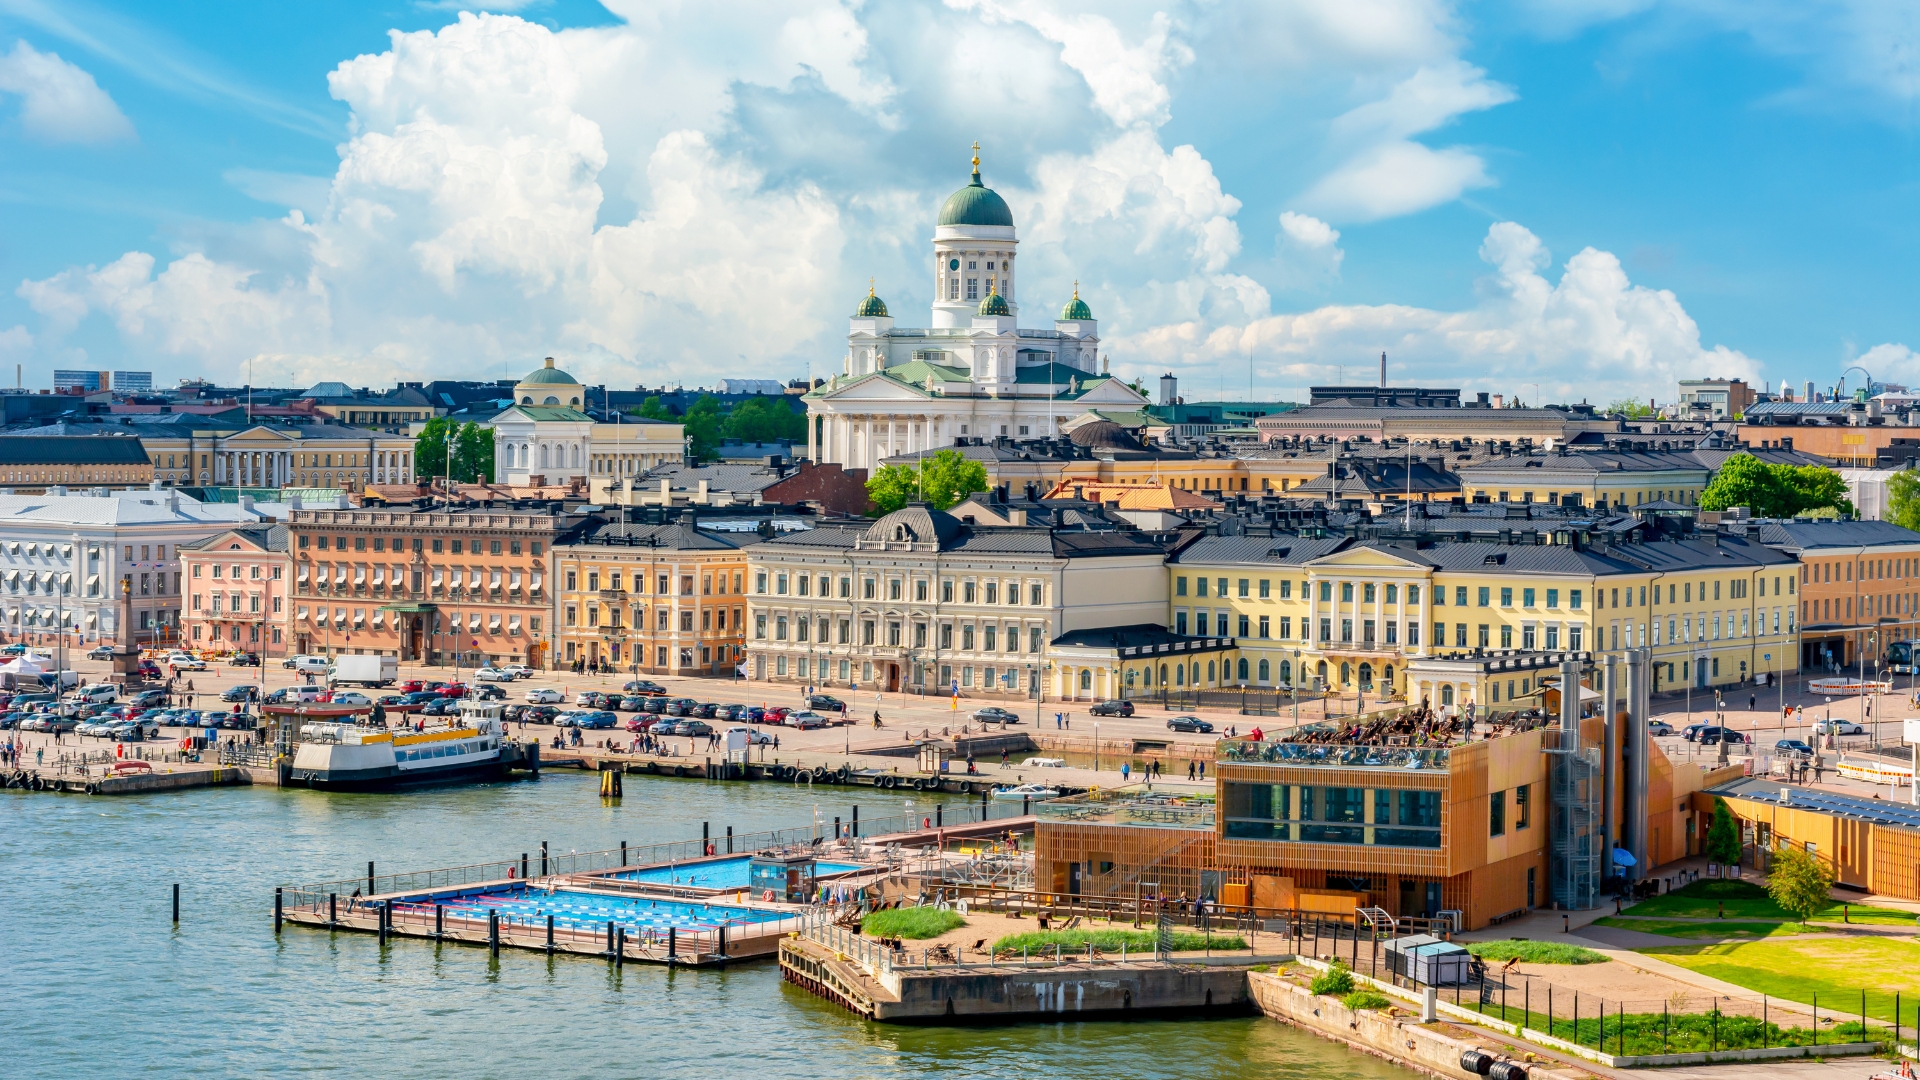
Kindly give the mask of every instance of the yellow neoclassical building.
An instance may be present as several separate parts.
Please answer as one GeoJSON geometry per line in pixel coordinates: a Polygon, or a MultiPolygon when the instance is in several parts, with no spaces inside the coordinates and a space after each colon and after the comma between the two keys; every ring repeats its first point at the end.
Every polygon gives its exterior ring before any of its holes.
{"type": "Polygon", "coordinates": [[[1635,450],[1619,449],[1570,451],[1563,447],[1553,450],[1527,450],[1488,458],[1460,469],[1463,492],[1470,498],[1485,495],[1490,502],[1545,503],[1560,506],[1568,496],[1578,496],[1581,506],[1631,507],[1661,501],[1694,506],[1714,471],[1687,450],[1635,450]]]}
{"type": "Polygon", "coordinates": [[[1797,567],[1791,557],[1741,537],[1712,534],[1646,543],[1586,543],[1565,532],[1519,534],[1510,542],[1306,538],[1289,535],[1208,536],[1189,545],[1170,560],[1168,626],[1175,634],[1232,638],[1232,653],[1176,664],[1141,664],[1121,675],[1131,694],[1183,688],[1282,687],[1448,704],[1497,706],[1538,689],[1531,674],[1501,675],[1502,665],[1420,665],[1417,661],[1555,652],[1609,652],[1642,646],[1654,647],[1656,688],[1727,686],[1798,669],[1794,646],[1797,567]]]}

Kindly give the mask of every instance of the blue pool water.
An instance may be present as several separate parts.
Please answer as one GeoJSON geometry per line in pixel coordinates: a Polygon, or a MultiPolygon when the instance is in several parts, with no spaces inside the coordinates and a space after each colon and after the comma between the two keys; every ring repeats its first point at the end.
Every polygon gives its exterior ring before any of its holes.
{"type": "Polygon", "coordinates": [[[723,925],[746,925],[793,917],[788,914],[727,905],[629,898],[560,889],[550,894],[545,889],[518,886],[443,902],[450,916],[484,919],[489,911],[498,911],[503,920],[529,925],[543,925],[546,915],[554,915],[556,926],[603,930],[609,920],[636,932],[648,929],[709,929],[723,925]]]}
{"type": "MultiPolygon", "coordinates": [[[[749,888],[750,855],[674,865],[655,866],[608,876],[635,881],[725,890],[749,888]]],[[[815,877],[861,869],[861,864],[821,861],[815,863],[815,877]]]]}

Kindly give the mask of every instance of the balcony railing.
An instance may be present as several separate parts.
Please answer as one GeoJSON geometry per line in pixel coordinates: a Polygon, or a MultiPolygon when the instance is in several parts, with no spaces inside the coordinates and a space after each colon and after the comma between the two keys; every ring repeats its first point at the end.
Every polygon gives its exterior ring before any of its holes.
{"type": "Polygon", "coordinates": [[[1264,740],[1235,739],[1219,741],[1216,758],[1219,762],[1239,764],[1262,764],[1295,767],[1364,768],[1447,771],[1450,759],[1450,748],[1405,746],[1294,742],[1277,739],[1264,740]]]}
{"type": "Polygon", "coordinates": [[[1035,803],[1032,808],[1037,816],[1064,823],[1097,823],[1165,828],[1210,829],[1214,826],[1216,810],[1212,800],[1179,795],[1115,795],[1102,793],[1076,796],[1035,803]]]}

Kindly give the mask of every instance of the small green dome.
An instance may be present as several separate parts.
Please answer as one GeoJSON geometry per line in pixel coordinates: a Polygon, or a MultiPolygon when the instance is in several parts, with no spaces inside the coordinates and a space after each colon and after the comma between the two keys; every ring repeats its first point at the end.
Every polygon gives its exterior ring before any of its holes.
{"type": "Polygon", "coordinates": [[[937,221],[939,226],[984,226],[1013,227],[1014,223],[1010,209],[1002,197],[983,185],[979,171],[978,147],[976,142],[971,182],[948,197],[943,205],[937,221]]]}
{"type": "Polygon", "coordinates": [[[1073,296],[1069,303],[1063,308],[1060,317],[1061,321],[1092,321],[1093,319],[1089,306],[1080,298],[1076,281],[1073,296]]]}
{"type": "Polygon", "coordinates": [[[868,296],[863,299],[856,311],[855,317],[862,318],[883,318],[888,317],[888,311],[883,300],[877,297],[870,282],[870,288],[868,296]]]}
{"type": "Polygon", "coordinates": [[[988,294],[981,302],[977,313],[981,316],[1011,316],[1011,310],[1003,297],[996,291],[988,294]]]}
{"type": "Polygon", "coordinates": [[[579,385],[578,381],[569,374],[555,367],[553,358],[547,357],[543,368],[536,370],[520,381],[524,384],[562,384],[579,385]]]}

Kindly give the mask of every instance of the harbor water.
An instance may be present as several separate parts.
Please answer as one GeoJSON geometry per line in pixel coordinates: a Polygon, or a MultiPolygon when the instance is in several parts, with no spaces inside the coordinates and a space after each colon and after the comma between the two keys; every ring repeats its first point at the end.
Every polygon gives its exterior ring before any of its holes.
{"type": "Polygon", "coordinates": [[[1413,1073],[1257,1017],[1208,1021],[1076,1022],[958,1028],[873,1026],[783,983],[771,962],[697,971],[506,951],[495,961],[483,949],[400,939],[383,948],[374,936],[288,927],[276,938],[270,920],[274,885],[363,875],[370,858],[383,873],[536,853],[542,839],[557,853],[698,837],[701,821],[742,832],[850,817],[854,800],[865,817],[932,810],[932,797],[848,799],[848,792],[630,777],[623,801],[602,802],[591,774],[548,773],[541,780],[357,796],[275,788],[211,788],[171,794],[111,798],[0,793],[0,939],[6,958],[0,985],[7,1073],[19,1077],[316,1075],[443,1078],[751,1076],[756,1079],[921,1077],[941,1072],[970,1077],[1204,1080],[1252,1075],[1338,1080],[1412,1077],[1413,1073]],[[182,884],[180,925],[170,923],[171,885],[182,884]]]}

